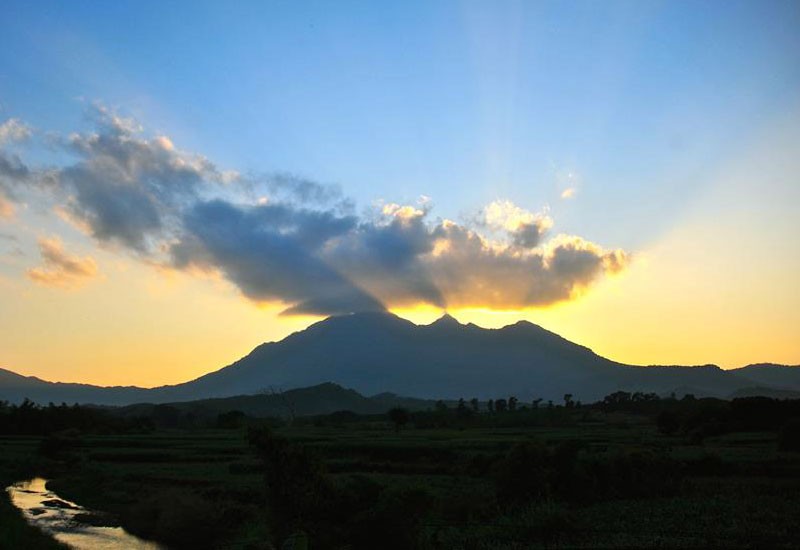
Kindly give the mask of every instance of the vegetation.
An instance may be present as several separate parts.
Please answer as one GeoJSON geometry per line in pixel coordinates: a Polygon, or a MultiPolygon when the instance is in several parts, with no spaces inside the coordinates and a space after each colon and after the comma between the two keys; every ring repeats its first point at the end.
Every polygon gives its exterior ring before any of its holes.
{"type": "MultiPolygon", "coordinates": [[[[509,548],[596,546],[792,546],[800,525],[793,508],[800,493],[799,402],[758,398],[732,400],[673,398],[619,392],[594,405],[582,405],[565,395],[562,404],[517,401],[513,396],[496,396],[491,405],[471,400],[436,404],[425,412],[396,408],[384,414],[335,413],[286,421],[255,419],[232,410],[189,426],[186,417],[156,406],[151,415],[135,419],[106,410],[26,404],[0,407],[0,470],[6,483],[36,474],[51,478],[50,486],[63,497],[108,513],[131,532],[181,548],[509,548]]],[[[48,540],[30,529],[6,500],[0,507],[0,541],[25,541],[16,547],[38,547],[20,536],[48,540]]]]}

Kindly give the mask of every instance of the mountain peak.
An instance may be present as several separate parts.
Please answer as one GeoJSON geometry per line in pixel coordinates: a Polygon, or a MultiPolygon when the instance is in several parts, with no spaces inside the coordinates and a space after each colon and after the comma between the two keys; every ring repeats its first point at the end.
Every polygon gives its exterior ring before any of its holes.
{"type": "Polygon", "coordinates": [[[448,313],[446,311],[441,317],[428,326],[433,326],[458,327],[462,326],[460,322],[448,313]]]}

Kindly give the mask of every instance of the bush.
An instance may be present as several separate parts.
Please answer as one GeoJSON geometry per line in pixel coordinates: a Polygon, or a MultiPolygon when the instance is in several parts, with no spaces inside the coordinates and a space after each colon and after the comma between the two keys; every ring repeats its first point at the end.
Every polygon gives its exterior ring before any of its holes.
{"type": "Polygon", "coordinates": [[[130,531],[145,538],[150,538],[162,541],[174,548],[214,548],[214,538],[224,534],[225,526],[220,524],[221,513],[204,497],[196,493],[174,489],[170,490],[160,491],[138,501],[129,511],[124,523],[130,531]]]}
{"type": "Polygon", "coordinates": [[[660,432],[666,435],[673,435],[678,431],[681,425],[680,418],[677,413],[673,411],[665,410],[658,414],[656,421],[657,425],[660,432]]]}
{"type": "Polygon", "coordinates": [[[538,442],[529,442],[515,445],[508,453],[505,458],[496,464],[495,479],[498,499],[501,505],[507,506],[522,502],[527,502],[549,496],[552,473],[550,456],[546,447],[538,442]]]}
{"type": "Polygon", "coordinates": [[[778,441],[779,449],[783,451],[800,452],[800,418],[795,418],[786,422],[780,430],[778,436],[778,441]]]}
{"type": "Polygon", "coordinates": [[[432,508],[433,498],[425,489],[417,487],[404,487],[383,490],[374,506],[368,508],[354,519],[351,534],[355,548],[380,548],[388,550],[407,550],[419,548],[423,520],[432,508]]]}

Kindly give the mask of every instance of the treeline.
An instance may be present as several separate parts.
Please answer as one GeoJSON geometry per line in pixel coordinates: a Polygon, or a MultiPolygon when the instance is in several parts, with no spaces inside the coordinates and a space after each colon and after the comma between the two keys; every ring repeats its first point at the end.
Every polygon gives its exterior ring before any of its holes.
{"type": "Polygon", "coordinates": [[[184,411],[169,405],[145,405],[135,408],[133,412],[128,411],[124,414],[118,409],[63,403],[59,405],[51,403],[43,407],[27,399],[17,405],[0,400],[0,435],[49,435],[60,431],[72,430],[84,433],[141,433],[161,429],[206,429],[210,428],[231,429],[244,427],[250,420],[242,411],[230,411],[218,414],[200,414],[190,411],[184,411]]]}
{"type": "MultiPolygon", "coordinates": [[[[438,401],[434,410],[412,412],[402,409],[394,409],[389,412],[389,420],[398,430],[408,425],[423,429],[436,428],[562,426],[580,422],[603,421],[608,414],[625,413],[648,417],[656,424],[661,432],[667,435],[683,435],[700,442],[704,437],[742,431],[782,431],[800,421],[800,400],[782,400],[765,397],[736,398],[730,401],[714,398],[696,398],[691,394],[679,399],[673,397],[661,398],[656,393],[619,392],[606,396],[602,401],[587,405],[572,400],[572,395],[565,394],[563,404],[543,403],[539,399],[522,406],[515,397],[491,399],[481,408],[475,398],[469,401],[460,399],[455,407],[449,407],[442,401],[438,401]]],[[[347,420],[342,414],[338,420],[347,420]]]]}
{"type": "Polygon", "coordinates": [[[40,406],[26,398],[20,405],[14,405],[0,400],[0,435],[47,435],[58,432],[70,430],[91,433],[124,433],[154,430],[154,424],[146,418],[123,418],[102,409],[86,406],[61,404],[57,405],[51,403],[46,406],[40,406]]]}
{"type": "Polygon", "coordinates": [[[654,394],[642,394],[623,392],[617,392],[606,397],[597,407],[605,412],[625,412],[650,416],[658,427],[659,431],[667,435],[682,435],[688,437],[692,442],[699,443],[705,438],[735,432],[762,431],[772,431],[779,433],[779,445],[784,450],[800,450],[800,400],[783,400],[764,397],[754,397],[736,398],[730,401],[713,398],[697,398],[689,394],[680,399],[674,397],[660,398],[654,394]]]}

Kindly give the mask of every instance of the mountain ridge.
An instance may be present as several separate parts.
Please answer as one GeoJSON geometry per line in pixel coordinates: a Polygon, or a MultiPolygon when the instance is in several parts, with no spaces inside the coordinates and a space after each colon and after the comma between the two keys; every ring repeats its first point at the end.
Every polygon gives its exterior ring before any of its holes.
{"type": "Polygon", "coordinates": [[[584,401],[595,400],[617,390],[669,393],[677,388],[694,388],[698,394],[725,397],[743,389],[800,390],[800,368],[768,364],[751,365],[726,371],[715,365],[679,366],[635,366],[618,363],[529,321],[521,321],[496,329],[485,329],[472,324],[462,324],[447,313],[429,325],[418,325],[389,312],[372,312],[328,317],[279,341],[263,343],[231,364],[187,382],[153,388],[130,386],[106,387],[75,383],[50,382],[0,369],[0,399],[19,402],[24,396],[38,401],[75,402],[117,405],[145,402],[161,403],[216,398],[306,387],[330,381],[369,396],[388,392],[425,399],[488,398],[513,394],[525,400],[535,397],[558,400],[567,392],[584,401]]]}

